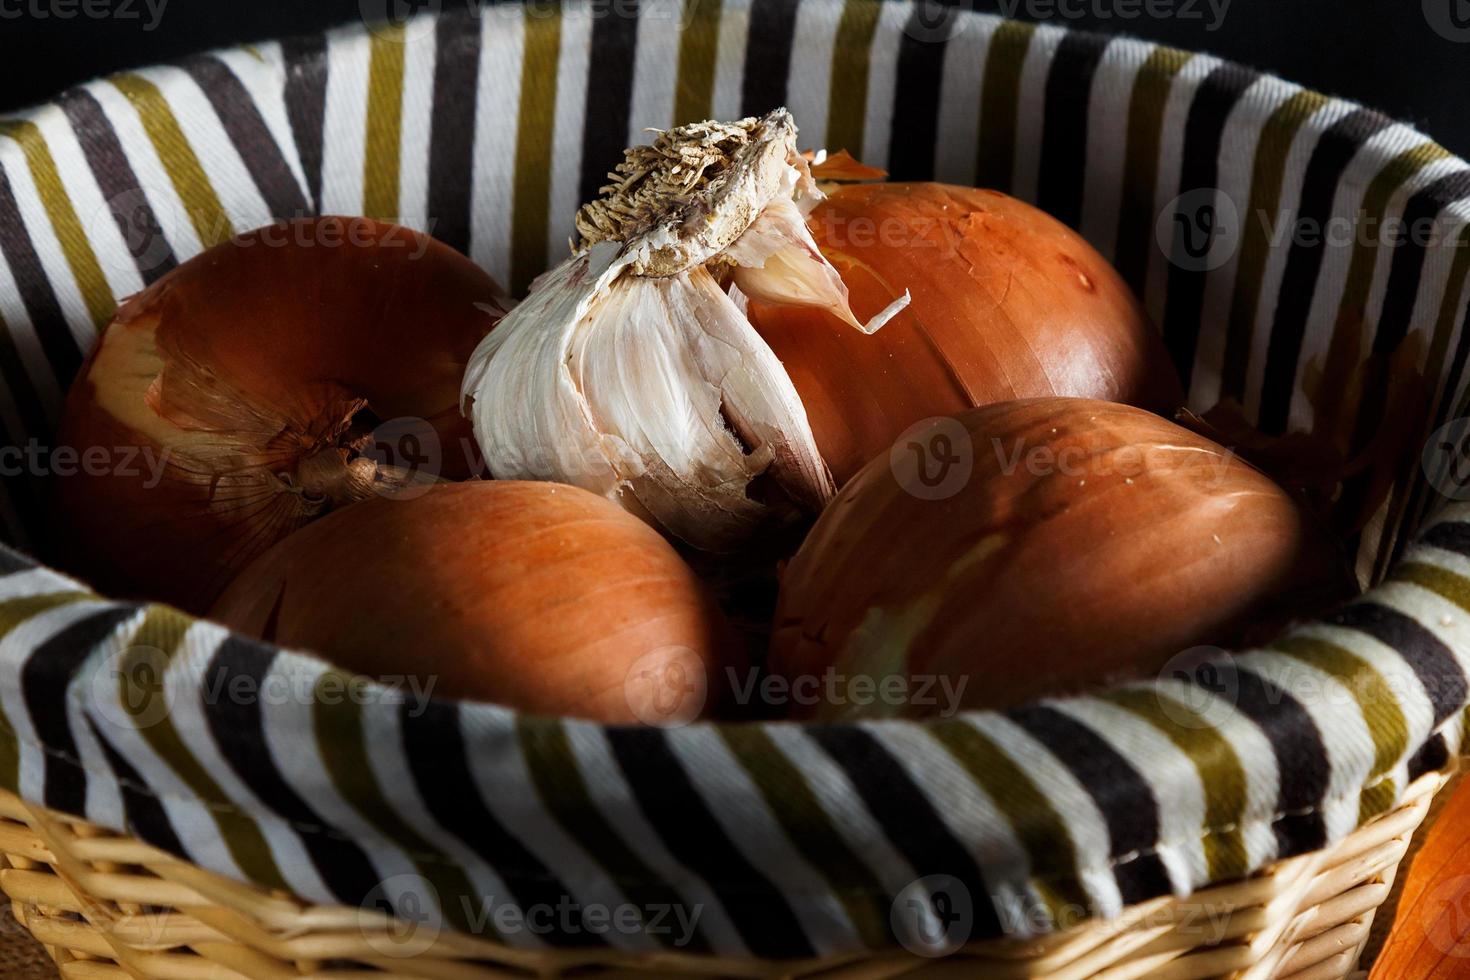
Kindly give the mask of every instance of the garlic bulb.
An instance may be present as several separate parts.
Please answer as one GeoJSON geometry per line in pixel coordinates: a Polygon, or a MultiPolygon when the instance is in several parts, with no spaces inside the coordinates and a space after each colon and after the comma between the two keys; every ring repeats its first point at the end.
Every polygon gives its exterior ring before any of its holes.
{"type": "Polygon", "coordinates": [[[855,327],[870,333],[905,306],[906,296],[864,325],[853,316],[839,273],[822,256],[805,224],[806,213],[823,197],[796,146],[796,126],[785,109],[730,124],[703,122],[661,132],[652,144],[629,149],[600,196],[577,213],[578,250],[534,283],[530,295],[485,338],[470,360],[461,395],[489,469],[496,478],[566,482],[605,496],[697,547],[717,551],[736,547],[764,523],[819,509],[836,492],[798,395],[782,365],[745,316],[740,299],[827,308],[855,327]]]}

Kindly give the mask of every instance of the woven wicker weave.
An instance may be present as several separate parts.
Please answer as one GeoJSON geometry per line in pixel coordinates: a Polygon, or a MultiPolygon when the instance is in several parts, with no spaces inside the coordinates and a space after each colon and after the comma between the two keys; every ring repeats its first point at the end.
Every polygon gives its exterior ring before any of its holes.
{"type": "Polygon", "coordinates": [[[901,953],[790,964],[705,959],[685,956],[633,957],[619,954],[516,951],[467,936],[414,937],[390,920],[352,909],[316,907],[224,879],[134,840],[0,793],[0,888],[11,898],[13,915],[49,950],[67,980],[109,980],[127,977],[202,980],[294,978],[480,978],[560,975],[808,976],[846,980],[939,976],[1065,980],[1193,980],[1199,978],[1339,980],[1353,971],[1377,909],[1389,893],[1398,866],[1445,776],[1431,773],[1410,786],[1404,805],[1368,824],[1330,849],[1282,862],[1249,879],[1200,892],[1187,900],[1161,899],[1134,907],[1115,921],[1090,923],[1041,941],[976,944],[942,960],[901,953]],[[394,956],[411,945],[415,956],[394,956]]]}

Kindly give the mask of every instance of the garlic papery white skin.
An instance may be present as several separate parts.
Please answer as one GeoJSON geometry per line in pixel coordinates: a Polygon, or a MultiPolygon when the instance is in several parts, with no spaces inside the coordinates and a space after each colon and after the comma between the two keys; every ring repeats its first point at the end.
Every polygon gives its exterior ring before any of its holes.
{"type": "Polygon", "coordinates": [[[493,477],[554,480],[600,493],[696,547],[714,551],[736,548],[763,524],[820,509],[836,491],[796,391],[781,363],[751,325],[730,292],[767,302],[823,307],[868,333],[901,309],[906,297],[864,325],[850,312],[845,285],[817,248],[804,217],[822,196],[796,149],[796,127],[785,109],[732,124],[699,123],[659,133],[653,145],[631,148],[599,198],[578,212],[579,251],[533,283],[530,295],[485,338],[470,360],[463,388],[464,404],[493,477]]]}

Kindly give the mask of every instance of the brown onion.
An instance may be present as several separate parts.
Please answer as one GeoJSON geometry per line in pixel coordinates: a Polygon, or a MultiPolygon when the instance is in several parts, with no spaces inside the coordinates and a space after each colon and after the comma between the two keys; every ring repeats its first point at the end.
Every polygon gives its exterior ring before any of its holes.
{"type": "Polygon", "coordinates": [[[289,647],[312,650],[362,675],[434,678],[434,694],[498,702],[536,713],[579,716],[611,723],[686,721],[702,707],[714,707],[729,684],[721,668],[740,661],[730,628],[695,574],[655,530],[604,498],[563,484],[511,481],[474,481],[433,487],[411,499],[378,498],[354,506],[305,528],[254,562],[223,594],[210,616],[240,631],[289,647]]]}
{"type": "Polygon", "coordinates": [[[841,274],[858,319],[870,318],[909,291],[913,302],[872,336],[865,336],[823,310],[749,302],[748,317],[785,366],[806,409],[818,447],[840,487],[913,422],[1003,400],[1052,395],[1097,398],[1172,412],[1184,398],[1158,333],[1121,277],[1083,238],[1042,211],[999,192],[931,183],[897,183],[841,186],[811,212],[807,222],[822,253],[841,274]]]}
{"type": "MultiPolygon", "coordinates": [[[[1289,495],[1247,463],[1205,438],[1139,409],[1092,400],[1049,398],[1008,402],[977,409],[920,429],[864,468],[829,506],[784,574],[773,640],[772,667],[787,676],[874,677],[943,678],[968,707],[991,707],[1074,690],[1115,677],[1155,672],[1177,653],[1204,643],[1228,644],[1314,611],[1351,590],[1352,583],[1338,550],[1289,495]]],[[[822,714],[841,714],[845,706],[828,704],[822,714]]],[[[904,705],[909,715],[937,706],[904,705]]]]}
{"type": "Polygon", "coordinates": [[[237,571],[277,541],[329,510],[426,475],[460,479],[471,474],[471,429],[458,412],[458,389],[469,355],[508,305],[494,281],[471,261],[424,234],[364,219],[322,218],[278,224],[235,238],[188,261],[122,305],[67,395],[58,440],[80,451],[99,446],[117,464],[56,480],[57,562],[111,593],[169,601],[189,611],[202,612],[237,571]],[[375,455],[371,429],[387,419],[396,427],[385,451],[375,455]]]}

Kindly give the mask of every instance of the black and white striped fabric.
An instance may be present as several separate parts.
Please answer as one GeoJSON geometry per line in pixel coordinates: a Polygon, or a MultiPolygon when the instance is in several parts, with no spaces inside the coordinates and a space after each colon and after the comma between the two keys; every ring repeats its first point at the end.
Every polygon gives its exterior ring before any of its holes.
{"type": "MultiPolygon", "coordinates": [[[[357,683],[310,656],[276,650],[162,607],[112,602],[0,548],[0,787],[149,841],[209,869],[318,902],[390,907],[425,922],[531,947],[597,944],[760,957],[801,957],[892,945],[895,901],[929,875],[970,896],[974,937],[1038,933],[1167,893],[1183,894],[1339,839],[1400,800],[1407,784],[1459,752],[1470,665],[1470,508],[1447,506],[1410,450],[1384,503],[1355,542],[1360,569],[1383,582],[1332,618],[1297,627],[1267,647],[1097,695],[922,723],[694,725],[672,730],[607,729],[357,683]],[[594,929],[587,909],[628,909],[641,928],[594,929]],[[541,930],[495,914],[571,906],[541,930]]],[[[1040,204],[1081,229],[1145,297],[1198,409],[1232,397],[1264,428],[1372,432],[1385,410],[1387,383],[1421,385],[1430,431],[1464,413],[1470,168],[1413,130],[1372,112],[1206,56],[934,7],[868,0],[631,0],[627,3],[513,6],[221,52],[86,85],[0,125],[0,422],[5,446],[46,445],[66,386],[118,302],[201,249],[278,216],[320,212],[375,215],[433,231],[518,289],[565,250],[571,214],[643,128],[790,106],[810,144],[846,149],[895,175],[995,186],[1040,204]],[[1421,241],[1329,232],[1425,218],[1448,231],[1421,241]]],[[[39,484],[23,467],[5,467],[0,516],[21,550],[44,526],[39,484]]]]}

